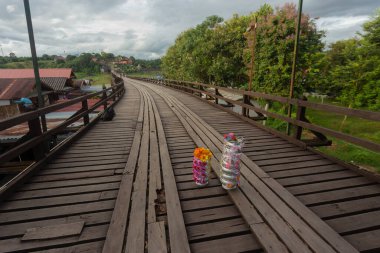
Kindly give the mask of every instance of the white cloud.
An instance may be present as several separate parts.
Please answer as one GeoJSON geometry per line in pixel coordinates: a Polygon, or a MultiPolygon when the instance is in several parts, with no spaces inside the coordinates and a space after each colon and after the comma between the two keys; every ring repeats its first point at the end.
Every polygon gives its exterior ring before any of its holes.
{"type": "Polygon", "coordinates": [[[368,15],[361,15],[359,16],[340,16],[342,17],[337,16],[325,17],[321,18],[316,21],[318,28],[328,31],[327,32],[326,40],[328,44],[337,40],[345,39],[350,38],[355,36],[357,32],[361,30],[361,26],[362,26],[364,22],[368,21],[371,17],[368,15]]]}
{"type": "Polygon", "coordinates": [[[16,10],[16,6],[14,5],[7,5],[6,8],[7,12],[10,13],[14,12],[16,10]]]}

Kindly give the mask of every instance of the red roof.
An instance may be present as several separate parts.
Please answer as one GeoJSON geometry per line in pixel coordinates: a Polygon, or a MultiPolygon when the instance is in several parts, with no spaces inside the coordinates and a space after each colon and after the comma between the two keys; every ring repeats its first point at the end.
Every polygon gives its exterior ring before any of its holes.
{"type": "Polygon", "coordinates": [[[0,79],[0,99],[3,100],[7,100],[25,97],[33,91],[35,84],[35,80],[33,79],[0,79]]]}
{"type": "MultiPolygon", "coordinates": [[[[0,69],[0,79],[3,78],[34,78],[34,70],[32,69],[0,69]]],[[[51,68],[47,69],[39,69],[40,77],[64,77],[68,79],[74,76],[73,72],[71,68],[51,68]]]]}
{"type": "MultiPolygon", "coordinates": [[[[35,87],[35,79],[33,78],[15,79],[1,79],[0,77],[0,100],[7,100],[18,99],[24,97],[31,97],[36,96],[34,89],[35,87]]],[[[47,87],[46,83],[42,81],[41,84],[43,92],[44,91],[48,91],[52,90],[48,85],[47,87]]]]}

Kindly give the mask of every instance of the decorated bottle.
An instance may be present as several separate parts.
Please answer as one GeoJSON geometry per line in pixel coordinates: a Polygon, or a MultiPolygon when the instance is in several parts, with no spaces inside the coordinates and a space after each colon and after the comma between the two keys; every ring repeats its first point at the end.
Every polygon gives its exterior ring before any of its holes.
{"type": "Polygon", "coordinates": [[[222,187],[227,190],[234,189],[240,185],[240,166],[242,151],[244,144],[244,139],[237,137],[232,133],[231,133],[224,136],[224,146],[221,161],[220,179],[222,184],[222,187]]]}
{"type": "Polygon", "coordinates": [[[209,180],[210,166],[210,160],[212,155],[210,151],[211,150],[209,150],[205,148],[197,148],[194,150],[193,165],[193,179],[196,184],[200,186],[204,186],[208,184],[209,180]]]}

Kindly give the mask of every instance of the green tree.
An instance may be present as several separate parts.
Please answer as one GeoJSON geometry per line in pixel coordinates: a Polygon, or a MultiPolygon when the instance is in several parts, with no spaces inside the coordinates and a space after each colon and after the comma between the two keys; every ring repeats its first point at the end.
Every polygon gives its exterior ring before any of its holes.
{"type": "Polygon", "coordinates": [[[91,75],[95,73],[99,73],[100,71],[100,65],[92,60],[94,56],[90,53],[83,53],[71,61],[66,63],[68,67],[72,67],[74,71],[79,72],[83,72],[87,74],[87,75],[91,75]]]}
{"type": "Polygon", "coordinates": [[[177,38],[174,45],[169,48],[166,55],[162,60],[162,68],[166,77],[175,79],[199,81],[207,82],[211,80],[209,74],[209,67],[212,63],[212,44],[213,40],[212,35],[217,24],[223,21],[222,17],[215,16],[211,16],[199,25],[180,34],[177,38]]]}
{"type": "MultiPolygon", "coordinates": [[[[286,4],[282,7],[274,10],[268,5],[262,6],[253,16],[257,25],[256,34],[255,57],[253,83],[253,89],[255,90],[283,95],[288,95],[291,74],[296,25],[297,10],[295,4],[286,4]]],[[[314,20],[307,15],[303,14],[301,18],[301,25],[299,49],[299,55],[297,65],[295,88],[296,93],[301,93],[305,90],[315,87],[316,77],[320,70],[321,59],[323,56],[321,55],[324,45],[321,41],[325,32],[317,30],[314,20]]],[[[253,29],[247,35],[248,39],[252,38],[253,29]]]]}
{"type": "MultiPolygon", "coordinates": [[[[246,84],[248,79],[246,63],[250,61],[250,53],[247,49],[245,35],[251,36],[245,32],[251,21],[257,18],[259,24],[257,40],[254,83],[255,90],[284,94],[288,92],[290,78],[295,28],[295,21],[297,14],[295,6],[291,4],[285,4],[284,7],[274,10],[270,5],[263,5],[258,11],[245,16],[234,15],[231,19],[225,21],[217,16],[209,17],[199,25],[180,34],[173,45],[168,50],[162,61],[163,73],[167,78],[214,83],[229,86],[242,86],[246,84]]],[[[314,21],[305,14],[302,19],[301,43],[300,50],[301,55],[298,66],[299,73],[297,77],[298,91],[302,91],[300,87],[301,83],[308,87],[312,87],[313,81],[318,80],[317,76],[322,66],[316,66],[323,63],[322,50],[324,46],[321,40],[325,33],[317,30],[314,21]]]]}
{"type": "Polygon", "coordinates": [[[329,92],[336,95],[341,102],[347,106],[359,108],[362,107],[376,110],[380,109],[380,10],[378,10],[372,18],[363,25],[363,33],[356,38],[338,41],[330,45],[329,49],[326,53],[326,59],[329,65],[328,71],[324,75],[322,79],[329,80],[330,86],[326,86],[324,91],[329,92]]]}

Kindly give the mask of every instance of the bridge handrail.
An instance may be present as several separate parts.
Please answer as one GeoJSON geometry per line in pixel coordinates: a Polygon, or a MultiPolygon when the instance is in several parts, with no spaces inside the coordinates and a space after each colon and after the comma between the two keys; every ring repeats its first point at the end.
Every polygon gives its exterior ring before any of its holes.
{"type": "MultiPolygon", "coordinates": [[[[30,120],[58,110],[83,101],[103,94],[104,90],[106,92],[110,90],[115,89],[115,86],[113,86],[98,92],[92,93],[75,98],[65,102],[51,105],[32,111],[28,112],[8,118],[0,121],[0,131],[1,131],[14,126],[25,122],[30,120]]],[[[118,87],[119,84],[115,85],[118,87]]]]}
{"type": "Polygon", "coordinates": [[[358,117],[369,120],[376,121],[380,121],[380,112],[349,108],[345,107],[326,104],[322,104],[313,102],[305,101],[304,100],[279,96],[258,92],[247,91],[238,89],[230,88],[223,87],[214,85],[195,82],[183,81],[174,80],[166,79],[162,81],[175,82],[182,84],[194,85],[221,90],[228,92],[237,94],[242,95],[246,95],[255,98],[260,98],[264,99],[278,102],[286,104],[291,104],[297,106],[301,106],[312,109],[326,111],[330,112],[349,116],[358,117]]]}
{"type": "MultiPolygon", "coordinates": [[[[175,88],[189,90],[193,93],[197,93],[212,97],[217,101],[217,99],[221,99],[229,103],[237,105],[242,107],[268,116],[277,119],[284,121],[296,126],[295,139],[300,140],[303,129],[307,129],[313,132],[313,133],[322,135],[325,134],[362,147],[375,152],[380,152],[380,144],[331,129],[308,122],[305,116],[305,109],[308,108],[351,116],[358,117],[368,120],[376,121],[380,121],[380,113],[376,112],[354,109],[331,105],[321,104],[306,101],[299,99],[291,99],[284,97],[257,92],[246,91],[195,82],[182,81],[166,79],[160,80],[149,78],[135,78],[138,79],[175,87],[175,88]],[[262,109],[246,103],[237,101],[221,96],[217,91],[221,90],[245,96],[270,100],[286,104],[290,103],[291,104],[297,106],[297,118],[292,118],[262,109]],[[214,93],[205,90],[202,88],[211,88],[216,89],[214,93]]],[[[246,117],[249,115],[242,114],[246,117]]]]}
{"type": "MultiPolygon", "coordinates": [[[[41,143],[45,141],[55,134],[62,130],[66,127],[79,119],[83,118],[84,124],[86,126],[89,122],[89,114],[102,105],[104,106],[104,110],[106,109],[108,100],[112,99],[116,100],[116,97],[121,97],[124,92],[124,82],[120,82],[111,87],[98,92],[93,93],[81,96],[62,103],[52,105],[16,116],[0,121],[0,131],[20,124],[28,121],[29,129],[30,139],[14,147],[0,155],[0,163],[7,162],[18,156],[24,152],[32,148],[37,149],[41,153],[46,148],[41,147],[41,143]],[[48,113],[53,112],[57,110],[82,102],[82,108],[74,115],[57,126],[45,132],[41,133],[41,126],[39,118],[40,117],[48,113]],[[90,108],[88,108],[87,99],[95,97],[101,95],[102,95],[102,99],[90,108]],[[112,91],[111,95],[107,95],[107,91],[112,91]]],[[[42,153],[40,156],[44,156],[42,153]]]]}

